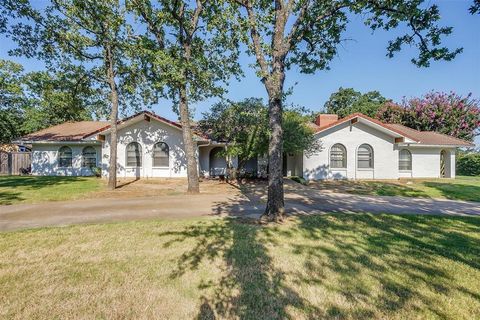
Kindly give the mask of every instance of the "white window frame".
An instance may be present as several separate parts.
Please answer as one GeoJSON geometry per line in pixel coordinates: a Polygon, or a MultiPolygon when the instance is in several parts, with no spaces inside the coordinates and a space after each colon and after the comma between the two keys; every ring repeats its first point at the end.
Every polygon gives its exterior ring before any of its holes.
{"type": "MultiPolygon", "coordinates": [[[[372,146],[370,144],[364,143],[357,148],[356,157],[356,164],[357,170],[362,170],[369,171],[374,170],[375,166],[374,162],[375,160],[374,150],[372,146]],[[365,147],[371,151],[369,153],[369,157],[368,161],[370,162],[370,166],[368,167],[361,167],[359,166],[360,156],[360,149],[363,147],[365,147]]],[[[362,161],[364,161],[363,158],[362,161]]]]}
{"type": "Polygon", "coordinates": [[[143,150],[142,146],[139,142],[135,141],[132,141],[126,145],[125,152],[125,167],[128,168],[142,168],[143,164],[143,159],[142,150],[143,150]],[[133,166],[129,165],[128,158],[129,158],[128,151],[129,146],[131,145],[134,144],[138,145],[139,149],[138,147],[140,163],[139,167],[138,165],[133,166]]]}
{"type": "Polygon", "coordinates": [[[152,166],[153,168],[157,168],[168,169],[170,166],[170,149],[169,145],[166,142],[160,141],[156,143],[155,143],[153,147],[152,154],[152,166]],[[161,144],[165,145],[167,149],[166,152],[167,156],[166,156],[168,164],[165,166],[156,166],[155,163],[155,147],[160,144],[161,144]]]}

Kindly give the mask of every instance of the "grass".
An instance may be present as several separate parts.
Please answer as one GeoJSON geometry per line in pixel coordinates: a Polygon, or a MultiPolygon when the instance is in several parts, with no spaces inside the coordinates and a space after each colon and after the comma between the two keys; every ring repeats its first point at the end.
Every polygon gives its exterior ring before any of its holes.
{"type": "Polygon", "coordinates": [[[470,177],[460,176],[455,179],[429,179],[425,180],[415,179],[404,179],[396,181],[391,180],[387,181],[329,181],[315,182],[311,184],[313,187],[325,190],[331,190],[337,192],[342,192],[365,195],[396,196],[414,197],[437,198],[470,201],[480,201],[480,177],[470,177]]]}
{"type": "Polygon", "coordinates": [[[78,318],[165,319],[316,319],[321,318],[344,319],[480,319],[480,218],[469,217],[372,215],[368,214],[306,216],[293,218],[281,225],[263,226],[245,223],[236,219],[205,218],[192,220],[150,221],[25,230],[0,234],[0,318],[74,319],[78,318]]]}
{"type": "Polygon", "coordinates": [[[45,201],[52,201],[76,199],[81,198],[90,193],[100,190],[102,186],[102,180],[94,177],[60,177],[38,176],[0,176],[0,205],[6,205],[22,203],[33,203],[45,201]]]}

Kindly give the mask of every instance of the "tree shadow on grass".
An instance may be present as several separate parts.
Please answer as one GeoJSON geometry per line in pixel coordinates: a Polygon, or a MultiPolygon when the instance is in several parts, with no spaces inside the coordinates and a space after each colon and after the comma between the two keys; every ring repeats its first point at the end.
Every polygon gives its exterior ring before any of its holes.
{"type": "Polygon", "coordinates": [[[21,192],[2,191],[0,193],[0,205],[10,205],[17,202],[25,200],[25,198],[21,196],[21,192]]]}
{"type": "Polygon", "coordinates": [[[311,216],[299,217],[300,223],[295,230],[308,239],[319,239],[315,242],[293,244],[294,253],[306,256],[304,266],[308,273],[308,277],[300,273],[296,276],[300,283],[323,285],[328,282],[326,274],[335,276],[339,284],[328,288],[332,293],[339,294],[356,308],[347,308],[342,304],[334,304],[328,307],[327,314],[339,318],[364,318],[381,317],[387,314],[394,314],[402,309],[409,303],[419,305],[437,317],[448,318],[443,309],[432,298],[430,293],[450,296],[455,291],[471,297],[475,302],[479,295],[455,282],[451,273],[446,273],[442,267],[437,264],[439,257],[461,263],[480,271],[480,245],[479,240],[468,235],[480,232],[480,218],[462,217],[400,216],[360,214],[339,214],[337,215],[311,216]]]}
{"type": "Polygon", "coordinates": [[[83,177],[55,176],[4,176],[0,178],[0,188],[11,188],[22,187],[32,189],[40,189],[51,186],[56,185],[71,184],[69,183],[76,182],[85,181],[90,178],[83,177]]]}
{"type": "MultiPolygon", "coordinates": [[[[480,245],[478,237],[471,236],[480,233],[480,219],[473,217],[461,217],[406,215],[374,215],[366,213],[352,214],[339,213],[318,215],[301,215],[291,218],[283,225],[262,226],[244,218],[228,218],[211,222],[201,221],[183,230],[166,232],[159,235],[168,239],[164,245],[168,247],[180,242],[193,242],[193,246],[176,261],[177,266],[171,274],[172,278],[177,279],[207,263],[223,260],[226,266],[220,279],[201,283],[198,288],[205,291],[199,302],[198,319],[232,318],[249,319],[288,319],[299,316],[304,318],[365,319],[393,317],[397,314],[422,313],[433,317],[448,318],[452,313],[439,304],[439,296],[461,296],[476,303],[479,295],[473,286],[459,284],[453,273],[438,263],[448,261],[462,264],[476,271],[480,270],[480,245]],[[324,298],[309,299],[309,292],[323,292],[324,298]],[[279,264],[279,257],[284,262],[279,264]]],[[[229,212],[233,215],[251,210],[252,203],[261,195],[260,191],[240,199],[216,203],[212,209],[212,213],[229,212]]]]}
{"type": "Polygon", "coordinates": [[[311,319],[315,318],[315,307],[298,295],[293,288],[286,286],[284,280],[285,275],[273,267],[271,258],[268,254],[264,243],[258,240],[258,233],[264,227],[251,223],[251,220],[228,218],[221,224],[206,225],[201,223],[179,232],[166,232],[159,236],[174,236],[174,239],[164,245],[169,246],[175,242],[195,239],[195,247],[183,254],[177,263],[177,269],[170,275],[174,278],[181,277],[186,271],[197,269],[200,263],[205,260],[211,262],[220,257],[226,262],[225,275],[217,282],[200,283],[199,290],[213,289],[213,294],[208,297],[203,296],[197,319],[233,318],[248,319],[291,319],[287,311],[290,306],[298,308],[311,310],[311,319]]]}
{"type": "Polygon", "coordinates": [[[325,181],[310,182],[309,187],[321,190],[325,190],[337,193],[348,193],[362,195],[396,196],[430,198],[428,194],[421,190],[416,189],[409,186],[393,182],[381,181],[351,181],[339,180],[329,181],[325,180],[325,181]]]}
{"type": "Polygon", "coordinates": [[[426,182],[423,184],[429,188],[433,188],[441,192],[442,196],[448,199],[456,200],[473,201],[480,202],[480,186],[464,184],[450,183],[426,182]]]}

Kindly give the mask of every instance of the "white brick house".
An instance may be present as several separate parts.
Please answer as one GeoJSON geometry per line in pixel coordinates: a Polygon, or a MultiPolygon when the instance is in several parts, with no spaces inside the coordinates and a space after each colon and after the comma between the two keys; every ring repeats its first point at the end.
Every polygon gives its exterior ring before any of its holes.
{"type": "MultiPolygon", "coordinates": [[[[325,179],[379,179],[455,177],[455,148],[472,146],[469,142],[433,132],[421,132],[395,124],[385,124],[361,114],[353,114],[339,121],[335,115],[319,115],[316,119],[314,127],[316,138],[320,140],[322,148],[313,154],[284,155],[284,173],[289,176],[296,175],[310,180],[325,179]]],[[[187,177],[186,161],[181,129],[181,125],[150,112],[142,112],[118,122],[118,177],[187,177]]],[[[21,139],[21,144],[32,144],[32,175],[61,175],[76,176],[91,175],[90,166],[100,167],[104,176],[108,174],[109,157],[110,125],[106,122],[83,121],[83,122],[61,124],[29,135],[21,139]]],[[[197,154],[200,174],[204,176],[225,174],[226,160],[216,155],[225,145],[210,140],[198,132],[194,137],[197,148],[197,154]]],[[[257,171],[257,162],[250,162],[248,170],[257,171]]],[[[236,166],[236,159],[232,159],[232,164],[236,166]]]]}

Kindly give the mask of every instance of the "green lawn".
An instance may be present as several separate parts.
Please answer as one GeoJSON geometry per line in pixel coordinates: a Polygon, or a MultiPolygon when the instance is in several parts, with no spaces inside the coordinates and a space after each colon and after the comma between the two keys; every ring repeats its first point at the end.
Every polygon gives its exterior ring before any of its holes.
{"type": "Polygon", "coordinates": [[[32,203],[44,201],[51,201],[77,199],[89,193],[100,190],[102,185],[102,180],[94,177],[76,177],[20,176],[0,176],[0,205],[7,205],[21,203],[32,203]]]}
{"type": "Polygon", "coordinates": [[[316,319],[321,318],[346,319],[480,319],[480,218],[464,217],[371,215],[367,214],[341,214],[297,217],[279,225],[260,226],[233,219],[207,218],[191,220],[150,221],[52,228],[0,233],[0,318],[75,319],[79,318],[152,319],[316,319]]]}
{"type": "Polygon", "coordinates": [[[331,190],[337,192],[345,192],[355,194],[369,195],[392,196],[420,197],[433,198],[440,198],[456,200],[475,201],[480,201],[480,177],[472,177],[460,176],[455,179],[428,179],[424,180],[414,179],[404,179],[396,181],[332,181],[316,182],[311,185],[320,189],[331,190]]]}

